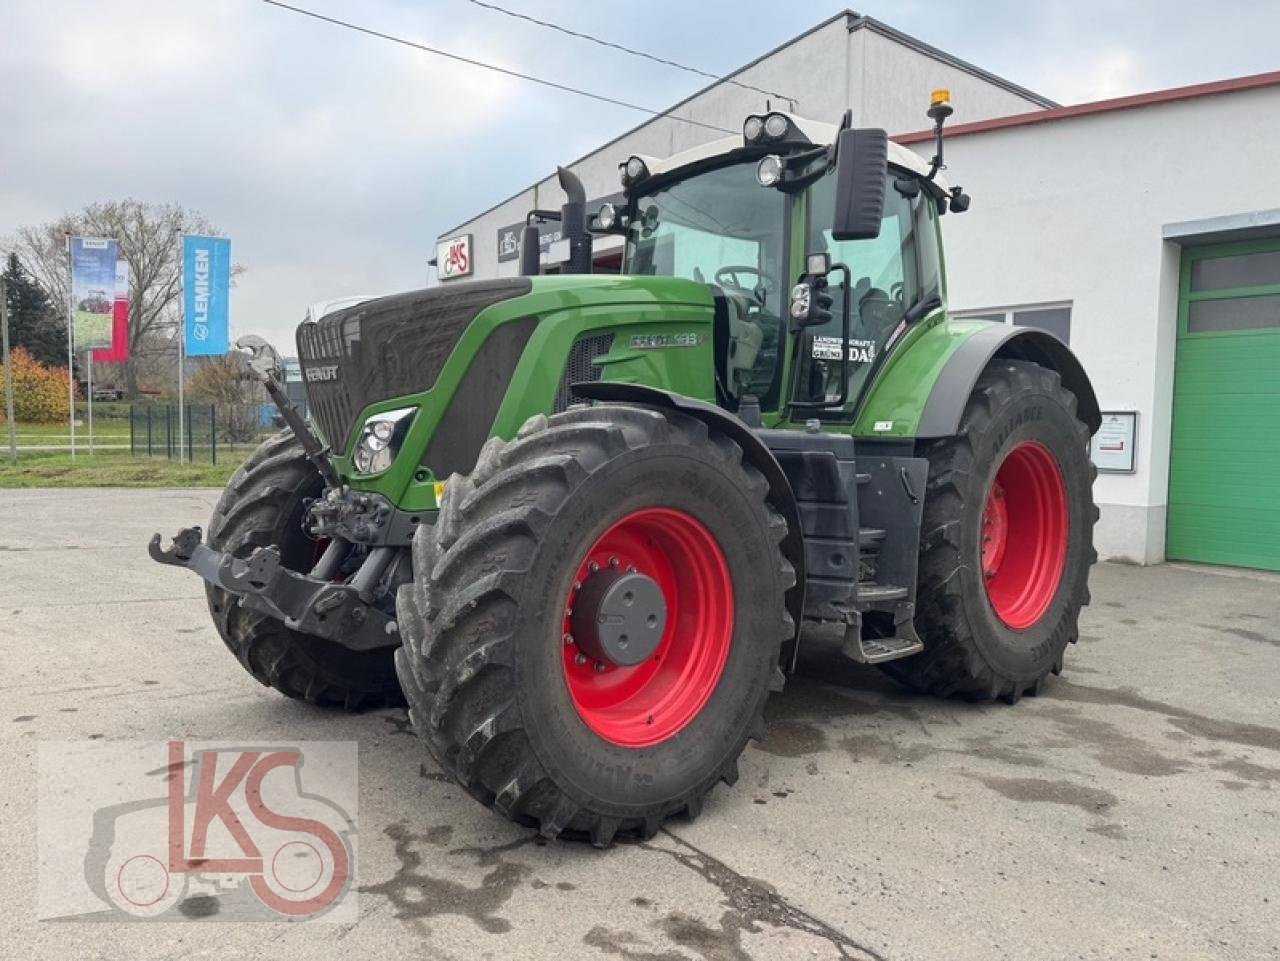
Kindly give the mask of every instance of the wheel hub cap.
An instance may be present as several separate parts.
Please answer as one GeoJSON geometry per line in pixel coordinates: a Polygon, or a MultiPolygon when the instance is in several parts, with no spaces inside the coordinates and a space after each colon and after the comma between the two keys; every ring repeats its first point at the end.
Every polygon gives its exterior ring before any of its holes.
{"type": "Polygon", "coordinates": [[[634,666],[645,661],[654,653],[662,637],[667,617],[666,601],[657,582],[647,575],[636,572],[621,573],[611,568],[590,575],[578,593],[571,617],[572,633],[577,645],[586,656],[609,667],[634,666]]]}

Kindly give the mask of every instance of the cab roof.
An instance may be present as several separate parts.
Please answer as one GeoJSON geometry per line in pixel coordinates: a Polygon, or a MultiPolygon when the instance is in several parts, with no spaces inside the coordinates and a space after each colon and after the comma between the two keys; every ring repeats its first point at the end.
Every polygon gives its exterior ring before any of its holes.
{"type": "MultiPolygon", "coordinates": [[[[743,139],[741,134],[722,138],[699,145],[665,158],[657,158],[642,154],[634,154],[643,160],[651,176],[667,175],[684,167],[730,153],[743,147],[743,139]]],[[[770,111],[785,115],[814,145],[828,145],[835,141],[839,128],[833,124],[801,117],[784,111],[770,111]]],[[[930,166],[919,154],[891,140],[888,144],[888,162],[924,177],[928,175],[930,166]]],[[[942,176],[934,177],[937,187],[944,191],[949,189],[942,176]]]]}

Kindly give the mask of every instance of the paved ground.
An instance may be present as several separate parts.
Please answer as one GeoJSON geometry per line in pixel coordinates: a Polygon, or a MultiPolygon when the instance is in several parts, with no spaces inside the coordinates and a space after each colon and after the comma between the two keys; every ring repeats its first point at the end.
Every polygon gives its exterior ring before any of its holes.
{"type": "Polygon", "coordinates": [[[829,957],[890,959],[1277,958],[1280,940],[1280,578],[1181,568],[1097,567],[1082,642],[1069,652],[1065,675],[1017,707],[947,703],[904,695],[871,670],[851,665],[816,637],[798,676],[773,706],[770,739],[746,753],[736,789],[717,789],[699,821],[673,823],[651,843],[598,852],[572,843],[540,846],[442,781],[395,710],[339,717],[286,701],[247,678],[216,639],[195,578],[145,559],[146,536],[208,518],[214,491],[0,492],[0,647],[6,658],[4,749],[15,769],[0,781],[5,957],[521,958],[731,961],[829,957]],[[50,924],[35,918],[35,759],[38,740],[170,737],[356,739],[360,754],[359,924],[50,924]]]}

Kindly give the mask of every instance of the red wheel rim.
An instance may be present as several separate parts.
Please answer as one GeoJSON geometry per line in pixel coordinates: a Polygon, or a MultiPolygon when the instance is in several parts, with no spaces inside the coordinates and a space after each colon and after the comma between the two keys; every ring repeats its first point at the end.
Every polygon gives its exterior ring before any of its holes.
{"type": "Polygon", "coordinates": [[[998,618],[1013,630],[1025,630],[1038,622],[1052,603],[1061,581],[1065,565],[1069,520],[1065,483],[1058,463],[1048,448],[1036,441],[1026,441],[1011,449],[999,467],[986,500],[982,520],[981,561],[988,599],[998,618]]]}
{"type": "Polygon", "coordinates": [[[699,521],[682,511],[666,508],[650,508],[633,512],[610,527],[582,558],[566,601],[563,618],[563,668],[570,695],[581,718],[599,737],[623,747],[640,748],[664,742],[685,728],[702,709],[717,686],[727,659],[734,623],[734,593],[726,559],[714,537],[699,521]],[[633,666],[604,665],[586,657],[573,641],[570,622],[574,600],[588,576],[608,568],[639,572],[657,583],[667,607],[665,627],[651,657],[633,666]]]}

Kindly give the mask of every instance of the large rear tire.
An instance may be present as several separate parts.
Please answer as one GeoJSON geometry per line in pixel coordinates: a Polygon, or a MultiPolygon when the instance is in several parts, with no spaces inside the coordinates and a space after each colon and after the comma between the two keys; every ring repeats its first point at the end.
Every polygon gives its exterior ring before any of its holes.
{"type": "Polygon", "coordinates": [[[1016,700],[1025,693],[1038,693],[1046,676],[1062,671],[1065,647],[1079,638],[1079,611],[1089,602],[1088,573],[1096,558],[1091,535],[1097,515],[1091,489],[1096,472],[1088,457],[1089,428],[1076,417],[1076,396],[1062,386],[1058,373],[1026,361],[996,360],[981,376],[965,408],[958,435],[931,444],[924,452],[930,463],[924,515],[915,624],[926,648],[916,656],[883,665],[884,671],[913,689],[943,696],[1016,700]]]}
{"type": "MultiPolygon", "coordinates": [[[[359,709],[404,703],[395,674],[391,648],[357,652],[325,639],[292,631],[279,620],[242,607],[238,596],[206,584],[209,608],[218,631],[229,650],[255,679],[287,696],[319,705],[359,709]]],[[[244,558],[257,547],[278,546],[283,565],[293,570],[311,570],[319,545],[301,529],[306,500],[316,497],[323,490],[323,480],[288,429],[266,440],[233,475],[217,504],[209,525],[208,543],[213,548],[244,558]]]]}
{"type": "Polygon", "coordinates": [[[396,660],[416,730],[437,762],[483,804],[551,838],[565,833],[605,847],[617,836],[649,838],[668,815],[699,813],[704,797],[718,781],[735,782],[738,758],[750,737],[764,737],[764,701],[781,686],[780,645],[793,634],[783,598],[795,575],[779,548],[787,524],[767,503],[768,485],[733,441],[682,413],[607,404],[529,420],[513,442],[488,441],[471,476],[449,479],[436,525],[418,529],[413,546],[414,584],[401,586],[396,606],[403,643],[396,660]]]}

